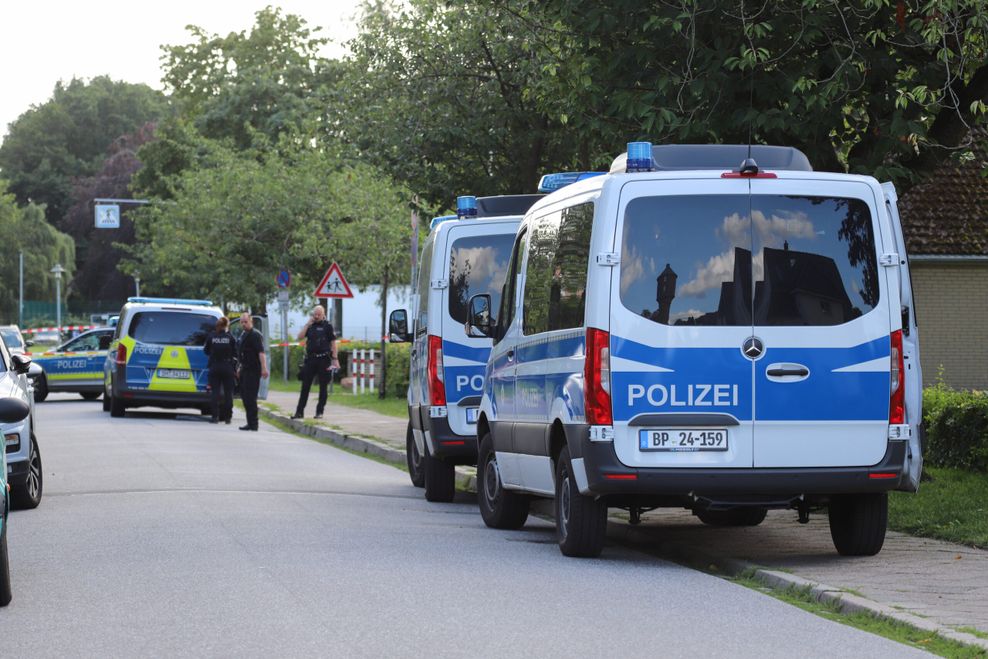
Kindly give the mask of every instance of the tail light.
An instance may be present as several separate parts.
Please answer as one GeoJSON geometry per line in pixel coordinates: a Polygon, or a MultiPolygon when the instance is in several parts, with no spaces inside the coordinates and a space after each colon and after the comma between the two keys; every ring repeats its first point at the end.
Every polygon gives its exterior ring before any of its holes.
{"type": "Polygon", "coordinates": [[[431,335],[428,338],[428,355],[427,362],[428,386],[431,406],[441,406],[446,404],[442,347],[442,341],[440,337],[431,335]]]}
{"type": "Polygon", "coordinates": [[[905,424],[904,401],[905,385],[904,381],[905,377],[902,343],[902,330],[896,330],[890,334],[891,346],[890,395],[889,424],[905,424]]]}
{"type": "Polygon", "coordinates": [[[120,366],[126,365],[127,359],[127,350],[125,345],[121,343],[118,346],[116,353],[116,364],[120,366]]]}
{"type": "Polygon", "coordinates": [[[609,333],[595,328],[588,328],[586,340],[586,356],[584,368],[584,397],[586,420],[589,425],[612,425],[612,417],[610,387],[609,333]]]}

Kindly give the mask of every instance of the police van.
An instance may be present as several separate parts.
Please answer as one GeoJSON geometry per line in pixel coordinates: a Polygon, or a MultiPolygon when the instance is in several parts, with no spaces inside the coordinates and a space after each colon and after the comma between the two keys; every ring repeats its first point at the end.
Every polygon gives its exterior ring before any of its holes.
{"type": "Polygon", "coordinates": [[[389,319],[391,342],[412,342],[408,399],[409,421],[406,437],[407,464],[413,485],[425,488],[425,498],[430,501],[452,501],[455,488],[455,464],[476,464],[475,424],[483,383],[483,375],[491,345],[489,337],[464,335],[468,300],[479,292],[497,300],[505,278],[511,248],[521,216],[543,195],[507,195],[490,197],[463,196],[457,199],[457,215],[435,218],[421,252],[410,323],[406,310],[394,310],[389,319]]]}
{"type": "MultiPolygon", "coordinates": [[[[208,385],[208,359],[202,348],[209,333],[214,330],[217,319],[223,315],[221,309],[208,300],[131,297],[123,307],[103,367],[103,409],[115,417],[123,417],[127,408],[151,406],[173,409],[187,407],[199,409],[203,414],[211,414],[211,403],[208,385]]],[[[264,337],[266,352],[269,347],[264,316],[254,316],[254,326],[264,337]]],[[[270,378],[263,378],[258,398],[265,399],[270,378]]],[[[238,317],[230,322],[230,331],[237,337],[241,330],[238,317]]]]}
{"type": "Polygon", "coordinates": [[[518,528],[526,521],[530,496],[554,497],[558,544],[566,556],[597,556],[603,548],[608,506],[629,509],[632,524],[653,507],[687,507],[710,526],[758,525],[769,509],[795,509],[803,523],[813,511],[827,509],[835,548],[843,555],[874,555],[885,539],[888,490],[916,491],[922,466],[920,439],[921,391],[918,339],[908,266],[893,186],[865,176],[815,172],[799,150],[769,146],[630,144],[605,175],[575,183],[546,196],[527,213],[513,244],[508,282],[499,302],[487,293],[472,297],[467,330],[493,339],[478,420],[478,496],[483,519],[492,528],[518,528]]]}

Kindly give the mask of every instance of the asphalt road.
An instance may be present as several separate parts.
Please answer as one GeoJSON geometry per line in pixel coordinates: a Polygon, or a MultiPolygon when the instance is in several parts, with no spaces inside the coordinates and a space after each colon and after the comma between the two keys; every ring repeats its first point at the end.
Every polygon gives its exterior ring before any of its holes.
{"type": "Polygon", "coordinates": [[[9,538],[14,602],[0,613],[0,656],[405,656],[454,657],[643,656],[874,657],[919,654],[905,646],[819,618],[747,588],[612,544],[595,560],[566,559],[557,550],[550,524],[535,518],[519,533],[486,530],[471,497],[452,504],[427,504],[402,471],[264,426],[255,434],[164,411],[135,411],[118,420],[74,396],[56,395],[38,407],[39,440],[45,465],[45,498],[37,510],[12,513],[9,538]]]}

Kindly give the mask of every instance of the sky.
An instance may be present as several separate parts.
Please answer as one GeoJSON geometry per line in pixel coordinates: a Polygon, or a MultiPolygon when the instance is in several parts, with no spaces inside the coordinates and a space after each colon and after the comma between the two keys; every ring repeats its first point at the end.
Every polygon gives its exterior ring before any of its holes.
{"type": "Polygon", "coordinates": [[[6,135],[8,125],[32,105],[43,103],[50,97],[56,81],[78,77],[88,79],[105,73],[114,79],[161,88],[160,45],[189,42],[186,25],[195,24],[210,33],[224,34],[248,29],[252,26],[254,13],[268,4],[281,7],[285,12],[300,15],[312,26],[322,27],[322,35],[335,41],[325,49],[324,55],[334,57],[345,53],[344,42],[356,35],[356,19],[360,0],[291,0],[246,2],[242,0],[128,0],[93,0],[86,2],[63,0],[0,0],[0,134],[6,135]]]}

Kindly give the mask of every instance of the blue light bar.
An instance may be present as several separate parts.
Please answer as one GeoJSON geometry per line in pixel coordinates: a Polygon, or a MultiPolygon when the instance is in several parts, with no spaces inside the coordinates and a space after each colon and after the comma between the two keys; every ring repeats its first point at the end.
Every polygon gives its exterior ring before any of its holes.
{"type": "Polygon", "coordinates": [[[604,174],[604,172],[564,172],[544,175],[540,180],[538,187],[539,192],[549,193],[574,183],[604,174]]]}
{"type": "Polygon", "coordinates": [[[475,196],[459,196],[457,199],[457,218],[469,218],[477,216],[477,200],[475,196]]]}
{"type": "Polygon", "coordinates": [[[194,306],[214,306],[210,300],[183,299],[173,298],[134,297],[129,297],[126,302],[131,303],[165,304],[194,306]]]}
{"type": "Polygon", "coordinates": [[[653,170],[652,146],[650,142],[628,142],[627,147],[626,172],[630,173],[637,172],[648,172],[653,170]]]}
{"type": "Polygon", "coordinates": [[[457,215],[447,215],[433,218],[430,223],[429,227],[430,231],[443,222],[457,219],[457,215]]]}

